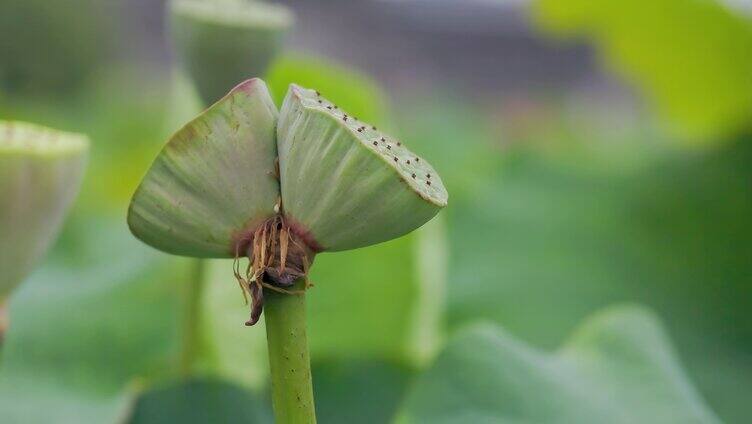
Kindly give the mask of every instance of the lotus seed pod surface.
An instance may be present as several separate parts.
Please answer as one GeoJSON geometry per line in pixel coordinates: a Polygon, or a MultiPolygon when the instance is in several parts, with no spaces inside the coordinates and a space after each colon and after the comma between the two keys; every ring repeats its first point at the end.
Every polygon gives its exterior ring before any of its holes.
{"type": "Polygon", "coordinates": [[[88,140],[84,135],[60,132],[28,123],[0,121],[0,300],[6,297],[31,271],[51,245],[70,206],[79,190],[85,166],[88,149],[88,140]]]}
{"type": "Polygon", "coordinates": [[[234,257],[239,240],[246,237],[264,220],[274,215],[279,196],[279,186],[275,166],[277,154],[275,135],[278,113],[264,82],[258,78],[242,82],[223,98],[177,132],[168,142],[155,160],[133,197],[129,211],[128,222],[133,233],[149,245],[172,254],[199,257],[234,257]]]}
{"type": "Polygon", "coordinates": [[[291,13],[285,6],[257,2],[235,1],[175,0],[170,2],[171,29],[174,45],[183,65],[194,80],[203,99],[208,105],[220,98],[227,90],[247,76],[264,75],[269,64],[278,52],[288,29],[292,24],[293,18],[291,13]]]}
{"type": "Polygon", "coordinates": [[[352,249],[382,242],[401,236],[419,227],[432,218],[447,202],[448,194],[439,176],[427,161],[409,150],[401,141],[350,115],[315,91],[291,85],[282,108],[278,130],[278,143],[284,212],[315,240],[320,249],[333,251],[352,249]]]}

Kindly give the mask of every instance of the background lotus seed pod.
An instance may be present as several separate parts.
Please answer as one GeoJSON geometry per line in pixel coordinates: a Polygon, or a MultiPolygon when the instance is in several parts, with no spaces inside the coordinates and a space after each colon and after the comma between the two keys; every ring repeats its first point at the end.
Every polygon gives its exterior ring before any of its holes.
{"type": "Polygon", "coordinates": [[[26,276],[45,253],[55,237],[66,214],[80,187],[88,150],[88,140],[84,135],[61,132],[26,123],[0,121],[0,300],[4,299],[26,276]]]}
{"type": "Polygon", "coordinates": [[[275,174],[275,162],[277,154],[275,135],[278,113],[264,82],[257,78],[241,83],[223,98],[181,129],[171,138],[157,157],[132,198],[128,216],[128,222],[132,232],[143,241],[156,248],[172,254],[199,257],[234,257],[235,243],[244,229],[250,229],[273,214],[279,197],[279,183],[275,174]]]}
{"type": "Polygon", "coordinates": [[[178,55],[184,66],[194,80],[203,99],[207,104],[211,104],[226,93],[228,89],[249,76],[264,75],[270,62],[278,52],[286,32],[293,22],[292,14],[284,6],[235,0],[215,1],[193,0],[172,0],[169,5],[171,18],[172,38],[178,55]]]}
{"type": "Polygon", "coordinates": [[[447,202],[448,195],[438,174],[425,160],[411,152],[399,141],[381,132],[377,128],[349,115],[314,91],[291,85],[282,108],[278,130],[278,143],[283,205],[286,214],[307,229],[320,247],[330,251],[353,249],[393,239],[416,229],[432,218],[447,202]]]}

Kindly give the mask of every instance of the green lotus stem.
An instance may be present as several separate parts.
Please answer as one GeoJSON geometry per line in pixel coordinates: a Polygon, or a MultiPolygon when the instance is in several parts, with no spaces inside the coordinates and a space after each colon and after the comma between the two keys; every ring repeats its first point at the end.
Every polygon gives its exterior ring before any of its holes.
{"type": "MultiPolygon", "coordinates": [[[[0,346],[1,348],[5,337],[5,333],[8,327],[8,319],[9,317],[8,304],[7,300],[0,300],[0,346]]],[[[2,354],[2,350],[0,348],[0,359],[2,354]]]]}
{"type": "MultiPolygon", "coordinates": [[[[294,295],[279,293],[269,290],[264,290],[264,309],[270,364],[273,408],[277,424],[308,424],[316,422],[308,344],[306,332],[306,315],[305,294],[294,295]]],[[[305,283],[299,282],[295,288],[302,290],[305,283]]]]}
{"type": "Polygon", "coordinates": [[[193,372],[195,363],[200,354],[203,347],[203,325],[201,313],[201,301],[204,291],[206,272],[205,260],[197,259],[192,262],[191,274],[186,288],[184,306],[183,333],[182,349],[180,361],[180,372],[182,376],[187,377],[191,376],[193,372]]]}

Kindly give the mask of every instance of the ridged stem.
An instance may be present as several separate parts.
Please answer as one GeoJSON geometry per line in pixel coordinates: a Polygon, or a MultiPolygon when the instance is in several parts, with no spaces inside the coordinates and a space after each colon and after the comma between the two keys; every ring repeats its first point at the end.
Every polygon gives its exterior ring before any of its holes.
{"type": "MultiPolygon", "coordinates": [[[[315,424],[316,420],[312,386],[309,352],[306,331],[306,315],[305,294],[296,295],[279,293],[264,289],[264,312],[269,354],[274,415],[277,424],[315,424]]],[[[293,289],[300,290],[305,286],[300,280],[293,289]]]]}

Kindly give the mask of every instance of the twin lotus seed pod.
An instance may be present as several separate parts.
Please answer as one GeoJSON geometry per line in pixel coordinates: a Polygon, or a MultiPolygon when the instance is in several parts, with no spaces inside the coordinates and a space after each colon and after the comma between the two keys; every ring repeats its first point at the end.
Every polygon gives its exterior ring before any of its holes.
{"type": "Polygon", "coordinates": [[[10,293],[28,274],[53,241],[66,214],[80,187],[88,150],[88,140],[84,135],[65,133],[26,123],[0,121],[0,301],[4,300],[10,293]]]}
{"type": "Polygon", "coordinates": [[[264,288],[286,292],[300,278],[305,278],[316,253],[354,249],[386,241],[408,233],[430,220],[447,202],[447,193],[439,176],[427,162],[408,150],[402,143],[348,114],[316,92],[292,84],[279,114],[264,82],[257,78],[242,83],[175,134],[156,159],[131,200],[128,221],[132,232],[147,244],[172,254],[198,257],[233,258],[248,257],[250,265],[244,277],[236,265],[236,277],[255,302],[249,326],[256,322],[261,312],[264,288]]]}
{"type": "Polygon", "coordinates": [[[172,0],[169,4],[172,39],[181,62],[196,83],[199,93],[206,104],[210,104],[225,94],[227,89],[247,75],[263,75],[271,61],[277,54],[287,31],[293,23],[293,15],[286,7],[257,1],[227,0],[172,0]]]}

